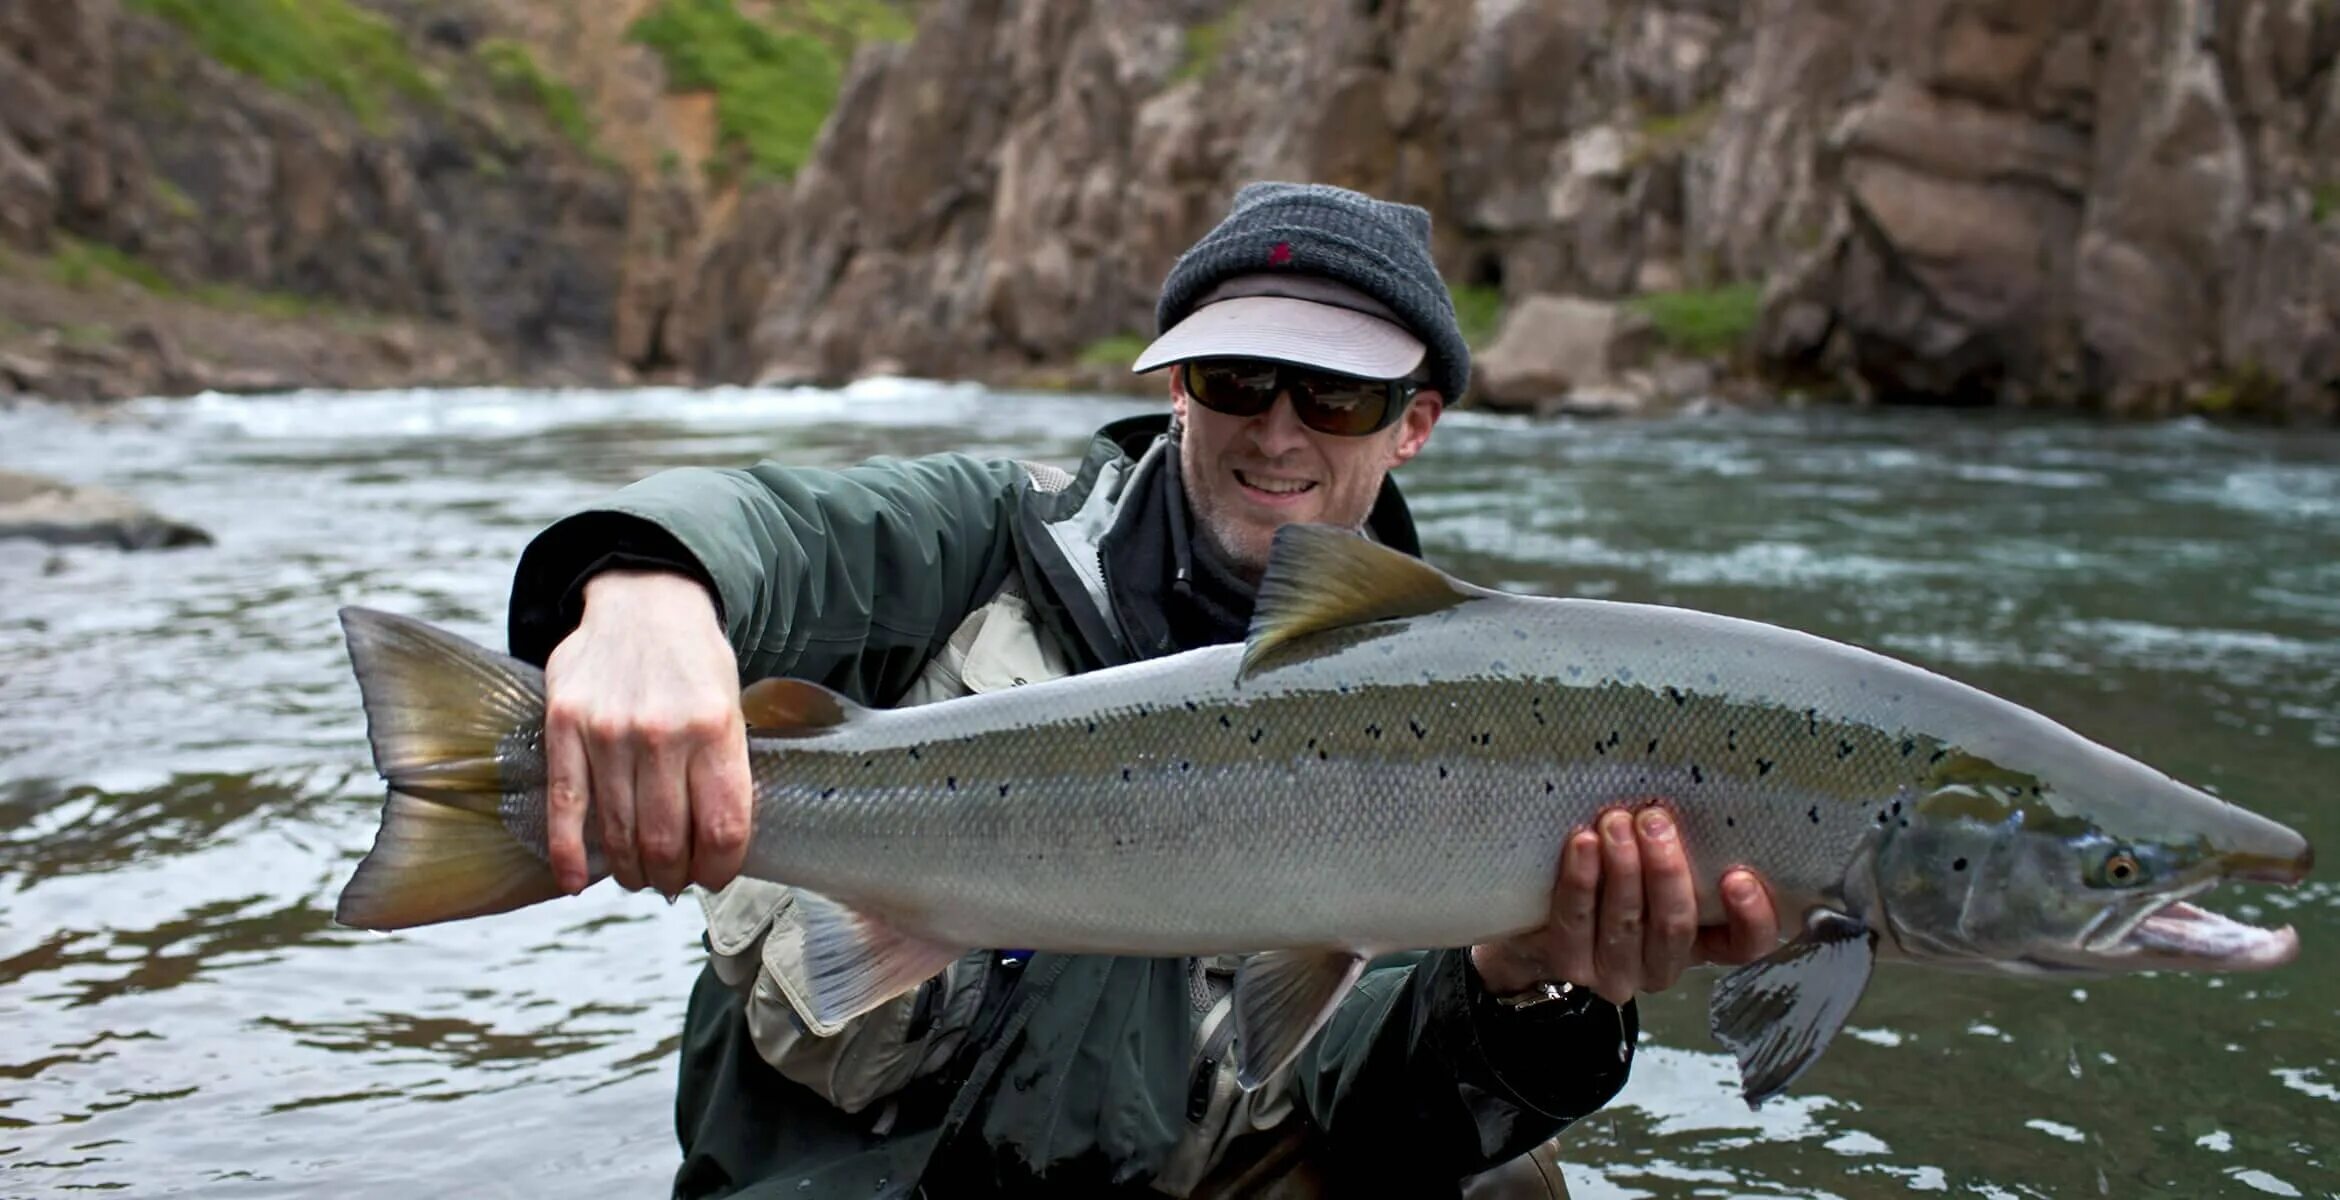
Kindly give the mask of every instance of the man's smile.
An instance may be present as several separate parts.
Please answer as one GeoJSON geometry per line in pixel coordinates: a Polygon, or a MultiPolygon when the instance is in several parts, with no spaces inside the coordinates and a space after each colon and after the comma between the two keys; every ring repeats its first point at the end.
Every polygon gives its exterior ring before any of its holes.
{"type": "Polygon", "coordinates": [[[1249,472],[1239,469],[1233,471],[1234,478],[1249,497],[1258,502],[1272,505],[1290,503],[1316,489],[1317,485],[1313,480],[1280,477],[1270,474],[1249,472]]]}

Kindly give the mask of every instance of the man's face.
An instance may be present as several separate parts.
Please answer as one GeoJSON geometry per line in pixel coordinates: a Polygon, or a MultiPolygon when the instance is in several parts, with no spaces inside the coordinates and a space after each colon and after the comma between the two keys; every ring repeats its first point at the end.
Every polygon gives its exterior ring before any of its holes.
{"type": "Polygon", "coordinates": [[[1287,395],[1280,395],[1269,410],[1252,417],[1231,416],[1192,402],[1184,390],[1183,371],[1172,370],[1172,404],[1183,425],[1182,479],[1198,528],[1246,578],[1256,582],[1264,573],[1275,530],[1288,522],[1323,523],[1348,528],[1361,526],[1371,511],[1387,472],[1417,455],[1443,409],[1442,396],[1431,390],[1418,391],[1401,420],[1375,433],[1352,437],[1319,433],[1300,422],[1287,395]]]}

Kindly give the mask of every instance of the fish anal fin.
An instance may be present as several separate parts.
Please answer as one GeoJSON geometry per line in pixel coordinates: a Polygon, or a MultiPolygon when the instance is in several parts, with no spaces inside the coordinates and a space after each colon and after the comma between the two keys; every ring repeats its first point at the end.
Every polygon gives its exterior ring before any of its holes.
{"type": "Polygon", "coordinates": [[[824,686],[799,679],[766,678],[748,686],[742,692],[741,707],[745,723],[751,734],[773,737],[806,736],[845,723],[860,707],[824,686]]]}
{"type": "Polygon", "coordinates": [[[1262,667],[1275,650],[1307,635],[1369,622],[1433,613],[1470,599],[1477,591],[1413,557],[1352,532],[1325,525],[1289,524],[1277,530],[1248,633],[1240,674],[1244,676],[1262,667]]]}
{"type": "Polygon", "coordinates": [[[1732,972],[1716,983],[1710,1003],[1710,1028],[1714,1037],[1736,1055],[1742,1072],[1742,1094],[1752,1109],[1783,1090],[1819,1058],[1864,993],[1874,962],[1875,933],[1864,923],[1843,913],[1817,909],[1799,936],[1764,958],[1732,972]]]}
{"type": "Polygon", "coordinates": [[[819,893],[797,890],[775,923],[765,953],[779,956],[772,973],[787,1000],[815,1036],[831,1037],[856,1018],[915,988],[968,952],[967,948],[938,943],[903,931],[873,915],[855,910],[819,893]]]}
{"type": "Polygon", "coordinates": [[[1349,950],[1266,952],[1249,957],[1239,966],[1232,990],[1239,1086],[1248,1091],[1255,1089],[1286,1067],[1328,1019],[1363,970],[1365,958],[1349,950]]]}

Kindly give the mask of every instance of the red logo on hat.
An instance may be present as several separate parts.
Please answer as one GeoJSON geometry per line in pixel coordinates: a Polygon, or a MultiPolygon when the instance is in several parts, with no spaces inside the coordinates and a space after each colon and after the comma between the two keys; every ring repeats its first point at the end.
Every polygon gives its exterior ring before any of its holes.
{"type": "Polygon", "coordinates": [[[1280,266],[1288,264],[1292,257],[1292,248],[1289,242],[1279,242],[1272,247],[1268,255],[1268,261],[1270,265],[1280,266]]]}

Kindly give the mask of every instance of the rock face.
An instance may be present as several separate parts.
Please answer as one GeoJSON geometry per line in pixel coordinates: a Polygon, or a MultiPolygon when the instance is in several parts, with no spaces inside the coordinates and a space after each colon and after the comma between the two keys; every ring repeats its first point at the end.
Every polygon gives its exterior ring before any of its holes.
{"type": "MultiPolygon", "coordinates": [[[[392,109],[370,125],[326,98],[297,98],[228,69],[201,52],[180,28],[109,0],[0,4],[0,248],[38,257],[80,243],[129,257],[171,290],[229,286],[385,317],[435,323],[495,348],[484,378],[541,375],[605,378],[631,190],[625,176],[551,135],[527,130],[460,89],[392,109]]],[[[413,22],[416,53],[459,61],[462,20],[383,4],[384,13],[413,22]]],[[[373,378],[405,379],[393,351],[374,360],[373,378]]]]}
{"type": "Polygon", "coordinates": [[[0,539],[26,538],[52,545],[107,544],[126,550],[160,549],[211,544],[213,539],[200,529],[156,514],[123,494],[97,488],[78,487],[48,478],[11,471],[0,471],[0,539]]]}
{"type": "Polygon", "coordinates": [[[1308,178],[1356,186],[1431,208],[1449,282],[1519,298],[1550,291],[1604,299],[1653,288],[1768,281],[1760,361],[1877,399],[2103,406],[2130,412],[2245,404],[2294,413],[2331,413],[2340,390],[2340,7],[2311,0],[1489,0],[1423,5],[1198,0],[1160,5],[934,0],[911,44],[864,51],[813,160],[791,186],[746,198],[732,227],[679,270],[672,343],[680,361],[710,375],[844,377],[881,358],[925,374],[995,374],[1067,359],[1098,338],[1150,331],[1153,292],[1176,251],[1209,226],[1236,185],[1254,178],[1308,178]]]}

